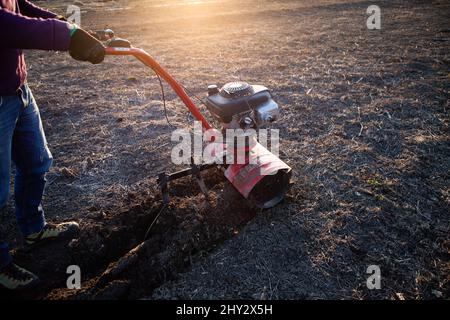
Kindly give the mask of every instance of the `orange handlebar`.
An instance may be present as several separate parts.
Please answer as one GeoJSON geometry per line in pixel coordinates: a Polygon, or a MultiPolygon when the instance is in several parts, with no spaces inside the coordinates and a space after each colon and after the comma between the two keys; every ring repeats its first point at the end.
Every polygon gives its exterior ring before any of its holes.
{"type": "Polygon", "coordinates": [[[138,48],[122,48],[110,47],[105,49],[106,55],[127,56],[133,56],[135,57],[159,75],[170,85],[186,106],[193,115],[197,120],[202,122],[202,127],[206,130],[212,129],[212,127],[209,123],[204,117],[180,84],[151,56],[143,50],[138,48]]]}

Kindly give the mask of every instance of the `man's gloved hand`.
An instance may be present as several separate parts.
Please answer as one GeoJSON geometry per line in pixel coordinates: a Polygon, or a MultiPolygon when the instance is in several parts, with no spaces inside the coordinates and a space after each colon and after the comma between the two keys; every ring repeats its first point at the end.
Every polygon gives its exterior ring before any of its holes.
{"type": "Polygon", "coordinates": [[[105,49],[101,42],[94,38],[89,33],[82,29],[77,28],[71,32],[71,41],[70,45],[69,50],[70,55],[76,60],[83,61],[88,61],[94,64],[99,64],[104,60],[105,54],[105,49]]]}

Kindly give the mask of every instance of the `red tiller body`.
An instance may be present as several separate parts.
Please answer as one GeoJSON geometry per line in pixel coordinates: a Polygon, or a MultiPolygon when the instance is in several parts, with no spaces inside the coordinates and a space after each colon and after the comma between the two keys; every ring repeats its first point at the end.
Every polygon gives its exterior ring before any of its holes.
{"type": "MultiPolygon", "coordinates": [[[[255,140],[250,150],[247,150],[248,156],[248,161],[243,164],[234,163],[229,165],[225,172],[225,176],[233,185],[246,199],[250,198],[257,205],[262,208],[270,208],[277,204],[282,200],[291,176],[291,168],[276,156],[266,149],[260,143],[255,140]]],[[[186,93],[183,87],[156,61],[146,52],[142,49],[130,47],[109,47],[105,49],[106,55],[123,56],[133,56],[149,67],[166,81],[173,89],[196,119],[201,122],[204,130],[214,129],[204,117],[191,99],[186,93]]],[[[215,143],[212,139],[210,142],[215,143]]]]}

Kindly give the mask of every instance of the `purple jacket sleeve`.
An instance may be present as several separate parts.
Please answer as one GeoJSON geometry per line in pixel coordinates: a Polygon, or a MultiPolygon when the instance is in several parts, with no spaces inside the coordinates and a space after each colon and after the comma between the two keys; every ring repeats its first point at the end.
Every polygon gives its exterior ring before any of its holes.
{"type": "Polygon", "coordinates": [[[41,8],[37,6],[26,0],[18,0],[19,10],[20,8],[20,13],[25,16],[37,18],[49,19],[58,17],[56,16],[58,15],[54,13],[41,8]]]}
{"type": "Polygon", "coordinates": [[[38,19],[25,17],[0,8],[0,49],[4,48],[17,49],[38,49],[45,50],[68,51],[70,43],[70,24],[54,19],[38,19]]]}

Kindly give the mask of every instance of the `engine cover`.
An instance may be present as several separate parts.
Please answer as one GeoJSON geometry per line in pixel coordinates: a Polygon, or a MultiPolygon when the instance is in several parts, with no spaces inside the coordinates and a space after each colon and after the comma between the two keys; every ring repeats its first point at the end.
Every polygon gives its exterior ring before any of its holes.
{"type": "Polygon", "coordinates": [[[258,126],[266,122],[273,122],[278,116],[278,106],[272,97],[269,91],[266,87],[259,85],[251,85],[245,82],[231,82],[224,85],[220,90],[215,86],[210,86],[208,92],[208,96],[206,100],[206,105],[211,114],[222,123],[230,123],[234,115],[252,111],[254,123],[258,126]]]}

